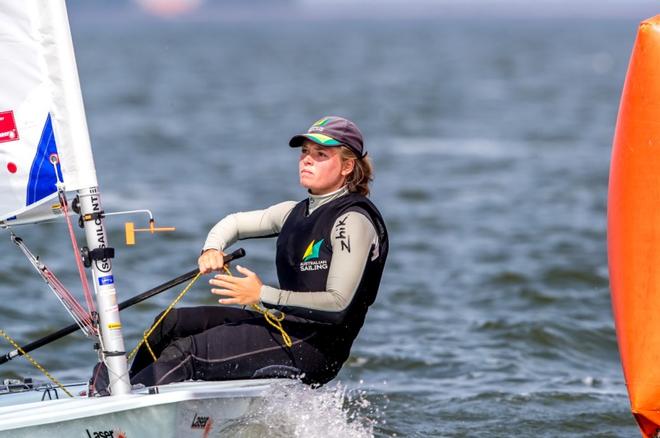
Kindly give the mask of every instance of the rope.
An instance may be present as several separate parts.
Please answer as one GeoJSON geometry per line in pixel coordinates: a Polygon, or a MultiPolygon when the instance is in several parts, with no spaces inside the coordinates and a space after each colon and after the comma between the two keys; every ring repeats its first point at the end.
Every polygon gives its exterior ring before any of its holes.
{"type": "Polygon", "coordinates": [[[154,362],[158,359],[157,358],[147,339],[146,330],[143,338],[144,342],[144,343],[154,362]]]}
{"type": "Polygon", "coordinates": [[[282,326],[282,322],[285,318],[285,314],[280,311],[279,316],[271,312],[270,309],[265,309],[256,304],[252,304],[252,308],[263,315],[265,319],[268,323],[279,331],[287,348],[291,348],[293,344],[291,339],[282,326]]]}
{"type": "Polygon", "coordinates": [[[63,305],[67,311],[85,334],[87,336],[96,335],[96,328],[93,323],[92,318],[76,299],[59,280],[52,271],[33,254],[28,248],[24,241],[20,238],[12,231],[11,236],[12,242],[16,244],[28,260],[58,299],[63,305]]]}
{"type": "Polygon", "coordinates": [[[129,361],[132,359],[142,345],[146,343],[154,361],[156,360],[155,354],[154,354],[149,345],[147,339],[167,315],[189,290],[198,279],[202,275],[199,272],[189,283],[184,289],[173,301],[149,330],[145,332],[142,339],[138,344],[131,352],[127,357],[129,361]]]}
{"type": "MultiPolygon", "coordinates": [[[[155,363],[158,358],[152,349],[148,339],[156,328],[164,319],[196,282],[202,274],[198,273],[175,299],[170,304],[151,327],[151,328],[143,333],[142,338],[128,356],[129,361],[135,356],[142,345],[146,347],[155,363]]],[[[291,338],[281,325],[284,320],[285,314],[280,311],[278,316],[269,310],[271,309],[265,309],[257,304],[253,304],[252,308],[264,316],[266,322],[277,329],[280,333],[285,344],[289,349],[293,344],[291,338]]],[[[223,266],[225,273],[230,276],[233,276],[227,265],[223,266]]]]}
{"type": "Polygon", "coordinates": [[[65,393],[70,397],[73,398],[73,395],[53,376],[42,366],[33,358],[18,345],[7,333],[0,329],[0,335],[2,336],[18,351],[34,366],[46,376],[52,382],[61,389],[65,393]]]}
{"type": "Polygon", "coordinates": [[[94,326],[93,318],[82,306],[70,292],[66,288],[61,282],[45,265],[42,271],[42,275],[57,297],[81,329],[86,336],[97,335],[97,327],[94,326]]]}
{"type": "Polygon", "coordinates": [[[61,209],[66,220],[68,230],[74,253],[74,257],[78,270],[83,289],[84,295],[88,309],[89,315],[96,311],[90,290],[85,270],[81,259],[76,237],[73,228],[71,220],[69,216],[66,195],[63,189],[60,187],[59,196],[61,209]]]}
{"type": "MultiPolygon", "coordinates": [[[[286,346],[286,347],[291,348],[292,344],[292,341],[290,337],[283,328],[282,323],[285,317],[285,314],[281,312],[277,315],[273,313],[268,309],[263,308],[257,304],[252,304],[252,308],[259,313],[263,315],[265,319],[271,326],[275,328],[279,331],[286,346]]],[[[226,265],[222,267],[227,275],[232,276],[231,272],[226,265]]]]}
{"type": "MultiPolygon", "coordinates": [[[[157,358],[148,341],[148,338],[174,307],[191,288],[201,275],[199,272],[185,288],[173,301],[152,326],[149,330],[145,331],[140,341],[127,357],[129,361],[134,357],[141,346],[145,345],[155,363],[157,358]]],[[[281,322],[285,319],[285,314],[281,312],[277,315],[271,312],[270,309],[265,309],[256,304],[252,304],[252,308],[259,313],[263,315],[266,321],[280,332],[285,345],[289,348],[293,345],[290,337],[283,327],[281,322]]],[[[224,270],[227,275],[232,276],[231,272],[225,264],[224,270]]]]}

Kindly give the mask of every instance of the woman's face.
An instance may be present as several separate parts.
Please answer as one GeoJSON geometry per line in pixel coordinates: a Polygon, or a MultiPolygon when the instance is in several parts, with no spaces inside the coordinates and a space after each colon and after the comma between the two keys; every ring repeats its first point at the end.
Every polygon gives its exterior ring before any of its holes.
{"type": "Polygon", "coordinates": [[[344,185],[346,177],[353,169],[354,164],[352,160],[342,161],[339,148],[333,147],[324,147],[310,141],[305,141],[302,146],[299,161],[299,170],[300,184],[309,190],[311,194],[320,195],[330,193],[339,189],[344,185]]]}

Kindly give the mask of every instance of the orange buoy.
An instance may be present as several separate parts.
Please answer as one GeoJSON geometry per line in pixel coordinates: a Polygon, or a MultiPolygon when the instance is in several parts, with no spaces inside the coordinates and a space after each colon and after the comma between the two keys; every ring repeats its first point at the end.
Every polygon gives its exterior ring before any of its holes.
{"type": "Polygon", "coordinates": [[[660,432],[660,14],[641,23],[633,49],[621,99],[613,145],[608,196],[608,253],[611,293],[619,349],[632,412],[645,437],[653,437],[660,432]]]}

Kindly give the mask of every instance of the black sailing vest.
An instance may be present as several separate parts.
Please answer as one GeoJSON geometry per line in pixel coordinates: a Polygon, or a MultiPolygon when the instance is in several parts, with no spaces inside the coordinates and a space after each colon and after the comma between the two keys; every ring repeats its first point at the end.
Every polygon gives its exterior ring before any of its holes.
{"type": "Polygon", "coordinates": [[[316,322],[330,322],[333,340],[349,348],[362,325],[368,308],[375,300],[388,252],[388,234],[381,215],[373,203],[363,195],[348,193],[321,206],[308,216],[308,199],[301,201],[292,210],[283,225],[277,240],[276,265],[280,288],[300,292],[326,290],[328,270],[332,257],[331,236],[336,232],[336,238],[341,238],[341,229],[340,225],[333,231],[333,225],[340,216],[350,211],[360,212],[370,219],[377,233],[379,244],[379,255],[375,260],[371,260],[371,253],[356,292],[351,302],[343,312],[327,312],[298,307],[277,307],[285,313],[316,322]]]}

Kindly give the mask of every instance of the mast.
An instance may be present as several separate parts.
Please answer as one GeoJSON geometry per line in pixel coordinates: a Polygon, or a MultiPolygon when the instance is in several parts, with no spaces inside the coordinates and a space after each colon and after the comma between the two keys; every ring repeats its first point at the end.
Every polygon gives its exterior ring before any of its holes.
{"type": "Polygon", "coordinates": [[[128,374],[128,369],[118,305],[111,260],[114,255],[114,250],[109,246],[104,224],[103,211],[99,192],[97,186],[79,190],[80,207],[88,249],[87,257],[91,265],[93,280],[98,312],[98,329],[103,358],[108,370],[111,396],[130,393],[131,387],[128,374]]]}
{"type": "Polygon", "coordinates": [[[131,387],[128,375],[127,363],[112,266],[110,250],[104,225],[103,213],[86,120],[68,17],[64,0],[39,0],[42,11],[48,19],[41,21],[41,33],[52,40],[54,51],[45,57],[51,74],[49,78],[52,83],[54,105],[51,110],[54,120],[54,129],[58,138],[62,139],[62,147],[71,144],[74,148],[60,147],[64,163],[76,169],[65,176],[64,183],[68,190],[77,189],[88,250],[87,258],[91,263],[92,274],[99,320],[99,336],[102,355],[108,369],[111,395],[129,394],[131,387]],[[71,179],[71,173],[77,177],[71,179]],[[83,184],[84,180],[92,184],[83,184]]]}

